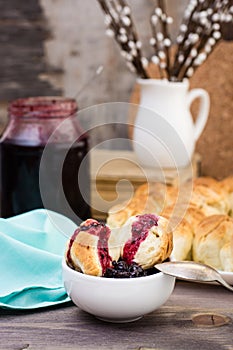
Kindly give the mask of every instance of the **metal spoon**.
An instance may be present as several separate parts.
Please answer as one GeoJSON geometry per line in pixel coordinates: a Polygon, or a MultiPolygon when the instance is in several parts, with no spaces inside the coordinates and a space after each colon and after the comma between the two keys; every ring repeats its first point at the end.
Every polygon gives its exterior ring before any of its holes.
{"type": "Polygon", "coordinates": [[[166,274],[176,277],[180,279],[193,281],[200,282],[218,282],[226,288],[231,291],[233,291],[233,287],[228,284],[221,276],[218,271],[211,267],[206,265],[190,261],[176,261],[174,262],[167,262],[155,265],[154,267],[160,271],[166,274]]]}

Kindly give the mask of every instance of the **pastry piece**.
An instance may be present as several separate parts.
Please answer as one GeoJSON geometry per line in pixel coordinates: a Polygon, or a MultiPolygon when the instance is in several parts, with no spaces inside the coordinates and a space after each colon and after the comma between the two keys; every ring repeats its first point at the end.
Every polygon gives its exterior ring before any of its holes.
{"type": "Polygon", "coordinates": [[[220,251],[220,259],[223,271],[233,272],[233,236],[230,241],[223,246],[220,251]]]}
{"type": "Polygon", "coordinates": [[[184,219],[188,223],[191,228],[192,231],[194,231],[196,227],[199,223],[202,220],[206,217],[201,210],[197,207],[191,204],[185,203],[180,203],[175,206],[171,206],[165,207],[165,208],[161,213],[160,215],[165,217],[166,218],[171,220],[172,224],[172,229],[175,229],[176,225],[177,225],[184,219]]]}
{"type": "Polygon", "coordinates": [[[231,215],[229,216],[233,217],[233,176],[229,176],[220,182],[223,187],[226,193],[226,200],[229,208],[228,215],[231,215]]]}
{"type": "Polygon", "coordinates": [[[184,217],[187,222],[188,222],[191,227],[193,231],[194,233],[198,224],[206,217],[201,209],[200,209],[195,206],[190,204],[186,209],[184,217]]]}
{"type": "Polygon", "coordinates": [[[233,236],[233,219],[226,215],[214,215],[206,218],[202,221],[199,224],[196,228],[195,233],[193,244],[193,261],[200,262],[209,265],[217,269],[221,270],[225,269],[224,268],[221,261],[220,252],[224,245],[230,242],[233,236]]]}
{"type": "Polygon", "coordinates": [[[138,208],[138,202],[134,197],[129,201],[131,202],[125,202],[118,204],[114,206],[109,209],[107,219],[106,221],[108,226],[112,228],[116,228],[120,227],[126,222],[128,218],[138,213],[140,213],[140,208],[138,208]]]}
{"type": "Polygon", "coordinates": [[[102,276],[107,268],[111,266],[113,260],[118,260],[120,255],[120,247],[121,243],[119,240],[119,236],[117,230],[112,230],[105,224],[92,219],[89,219],[85,221],[78,227],[69,241],[66,253],[66,261],[69,266],[77,270],[89,275],[102,276]]]}
{"type": "Polygon", "coordinates": [[[163,214],[163,216],[169,220],[169,226],[171,227],[173,234],[173,249],[171,255],[171,260],[175,260],[179,261],[186,260],[191,260],[192,258],[192,247],[194,235],[193,229],[186,219],[174,216],[167,216],[163,214]]]}
{"type": "Polygon", "coordinates": [[[140,186],[139,186],[131,200],[127,203],[122,203],[120,206],[119,204],[109,209],[107,220],[107,224],[111,227],[121,227],[130,217],[135,215],[140,214],[151,212],[159,214],[167,205],[171,205],[176,199],[177,193],[177,188],[170,186],[166,186],[165,184],[157,182],[150,183],[146,183],[140,186]]]}
{"type": "Polygon", "coordinates": [[[127,264],[136,263],[145,269],[153,267],[155,264],[163,261],[170,256],[173,244],[172,239],[172,233],[168,224],[168,220],[160,216],[153,214],[142,214],[129,218],[124,226],[120,229],[120,233],[124,238],[125,242],[122,247],[121,252],[121,257],[127,264]]]}
{"type": "Polygon", "coordinates": [[[171,256],[172,259],[175,260],[179,261],[184,260],[191,260],[192,258],[192,252],[193,232],[191,227],[188,222],[184,219],[179,223],[179,224],[173,231],[173,248],[171,256]]]}
{"type": "Polygon", "coordinates": [[[204,184],[196,182],[193,186],[193,190],[190,201],[191,205],[202,211],[202,213],[206,216],[222,214],[227,214],[229,209],[225,199],[226,197],[226,192],[221,188],[220,184],[216,184],[212,187],[207,185],[207,182],[204,184]]]}
{"type": "Polygon", "coordinates": [[[210,188],[211,188],[217,192],[219,191],[219,184],[218,180],[215,179],[209,176],[201,176],[194,179],[193,180],[193,184],[195,185],[199,185],[204,186],[210,188]]]}

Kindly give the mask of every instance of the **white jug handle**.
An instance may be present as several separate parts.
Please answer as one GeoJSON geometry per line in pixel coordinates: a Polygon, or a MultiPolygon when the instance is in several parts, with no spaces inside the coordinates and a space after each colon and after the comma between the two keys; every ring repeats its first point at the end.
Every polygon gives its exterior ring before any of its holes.
{"type": "Polygon", "coordinates": [[[196,120],[194,124],[194,137],[195,141],[197,141],[201,134],[205,126],[208,119],[209,109],[210,103],[209,94],[203,89],[193,89],[189,91],[188,90],[187,99],[189,109],[192,103],[196,98],[200,98],[200,106],[198,115],[196,120]]]}

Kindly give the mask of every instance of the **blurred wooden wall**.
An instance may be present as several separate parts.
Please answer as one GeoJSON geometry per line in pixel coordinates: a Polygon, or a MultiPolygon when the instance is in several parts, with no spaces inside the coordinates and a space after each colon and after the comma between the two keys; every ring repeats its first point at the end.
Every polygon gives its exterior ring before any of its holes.
{"type": "MultiPolygon", "coordinates": [[[[6,123],[6,108],[9,101],[19,97],[42,95],[54,95],[75,96],[78,92],[92,76],[98,66],[103,65],[104,69],[102,74],[89,85],[78,98],[79,107],[82,111],[91,106],[106,102],[129,102],[135,83],[135,76],[129,72],[114,40],[105,36],[105,28],[102,13],[96,0],[32,0],[28,1],[10,0],[6,1],[0,0],[0,45],[1,49],[0,98],[0,128],[2,129],[6,123]]],[[[209,119],[209,125],[199,142],[198,149],[202,156],[205,173],[218,177],[224,167],[224,175],[233,172],[229,159],[233,156],[232,138],[229,131],[232,126],[232,100],[227,99],[228,111],[222,113],[224,120],[215,115],[209,119]],[[214,153],[211,138],[217,140],[219,155],[214,153]],[[210,163],[214,162],[215,171],[211,173],[210,163]],[[221,136],[216,137],[220,132],[221,136]]],[[[149,18],[155,4],[155,0],[129,0],[140,37],[144,44],[144,54],[149,57],[152,53],[148,43],[150,35],[149,18]]],[[[208,72],[207,78],[216,88],[217,93],[220,79],[220,86],[228,86],[227,91],[231,91],[232,73],[228,66],[221,70],[218,60],[229,61],[232,56],[232,46],[228,46],[226,58],[223,51],[223,58],[216,52],[216,58],[212,66],[219,67],[217,75],[208,72]]],[[[185,7],[189,0],[167,0],[168,11],[175,19],[172,29],[173,38],[175,36],[185,7]]],[[[117,127],[113,126],[94,134],[94,138],[101,141],[102,133],[108,133],[109,138],[128,136],[125,125],[117,127]]],[[[201,76],[197,74],[197,79],[192,83],[196,86],[206,87],[206,74],[200,72],[201,76]]],[[[81,119],[86,119],[88,112],[81,115],[81,119]]],[[[108,122],[108,116],[100,116],[104,119],[108,122]]],[[[123,118],[127,124],[127,114],[123,118]]],[[[219,103],[215,101],[214,110],[219,103]]],[[[221,103],[221,112],[225,107],[221,103]]],[[[221,95],[217,98],[221,101],[221,95]]]]}

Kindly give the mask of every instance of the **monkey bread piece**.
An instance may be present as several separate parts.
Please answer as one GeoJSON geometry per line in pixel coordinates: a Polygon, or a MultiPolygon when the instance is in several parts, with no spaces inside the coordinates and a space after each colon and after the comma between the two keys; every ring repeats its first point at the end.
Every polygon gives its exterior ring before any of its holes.
{"type": "Polygon", "coordinates": [[[137,215],[128,219],[126,223],[120,230],[121,237],[124,237],[124,243],[121,249],[121,258],[129,264],[134,262],[141,266],[144,269],[151,268],[157,263],[161,262],[167,259],[170,255],[173,247],[172,232],[169,226],[168,220],[160,216],[153,214],[144,214],[140,215],[137,215]]]}
{"type": "Polygon", "coordinates": [[[131,217],[139,214],[150,213],[155,213],[159,215],[162,210],[167,206],[172,204],[176,200],[177,192],[177,188],[172,186],[168,186],[162,183],[156,182],[148,182],[138,187],[133,197],[127,202],[122,203],[116,205],[109,209],[108,214],[107,220],[107,224],[111,227],[120,227],[131,217]]]}
{"type": "Polygon", "coordinates": [[[118,260],[120,255],[120,245],[118,232],[115,230],[111,230],[108,226],[93,219],[87,219],[77,228],[68,243],[66,254],[66,261],[69,266],[88,275],[101,276],[103,275],[107,268],[111,266],[113,260],[118,260]]]}
{"type": "Polygon", "coordinates": [[[203,263],[211,266],[217,269],[222,270],[224,269],[223,262],[220,257],[220,252],[223,247],[232,240],[233,234],[233,219],[226,215],[214,215],[207,217],[202,221],[199,224],[196,228],[195,233],[193,244],[193,260],[197,262],[203,263]]]}
{"type": "Polygon", "coordinates": [[[224,271],[233,272],[233,236],[229,242],[228,242],[221,248],[220,253],[220,259],[223,270],[224,271]]]}
{"type": "Polygon", "coordinates": [[[222,186],[226,193],[226,199],[229,210],[228,211],[228,215],[232,217],[233,217],[233,176],[229,176],[220,182],[221,186],[222,186]]]}
{"type": "Polygon", "coordinates": [[[173,249],[171,255],[171,260],[181,261],[186,260],[191,260],[192,258],[192,246],[193,242],[194,234],[193,230],[191,226],[185,218],[183,218],[172,216],[170,217],[163,214],[164,217],[169,220],[169,226],[171,227],[173,234],[173,249]]]}

